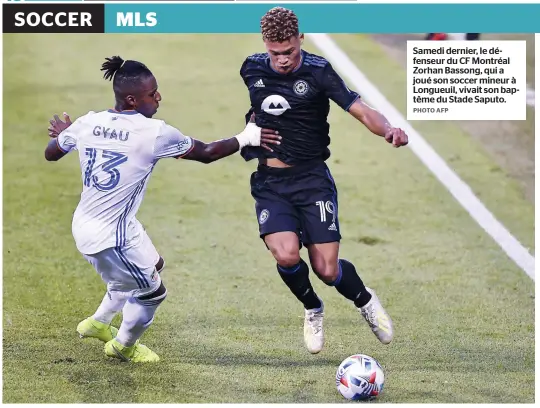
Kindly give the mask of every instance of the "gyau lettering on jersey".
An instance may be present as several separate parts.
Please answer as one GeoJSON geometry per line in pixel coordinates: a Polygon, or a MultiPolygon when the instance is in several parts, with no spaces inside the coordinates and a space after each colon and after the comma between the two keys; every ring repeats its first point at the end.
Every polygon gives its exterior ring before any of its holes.
{"type": "Polygon", "coordinates": [[[119,130],[119,131],[113,128],[107,128],[103,126],[102,126],[97,125],[93,130],[93,134],[96,136],[103,136],[104,138],[120,140],[121,141],[127,141],[129,137],[129,131],[125,132],[125,134],[123,130],[119,130]]]}

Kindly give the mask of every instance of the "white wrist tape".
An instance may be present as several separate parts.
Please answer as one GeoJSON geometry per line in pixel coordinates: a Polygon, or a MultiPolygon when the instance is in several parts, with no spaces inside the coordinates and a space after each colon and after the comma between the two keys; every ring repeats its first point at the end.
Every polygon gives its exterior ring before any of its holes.
{"type": "Polygon", "coordinates": [[[261,129],[253,123],[248,123],[245,129],[239,134],[235,136],[239,143],[240,149],[246,146],[260,146],[261,129]]]}

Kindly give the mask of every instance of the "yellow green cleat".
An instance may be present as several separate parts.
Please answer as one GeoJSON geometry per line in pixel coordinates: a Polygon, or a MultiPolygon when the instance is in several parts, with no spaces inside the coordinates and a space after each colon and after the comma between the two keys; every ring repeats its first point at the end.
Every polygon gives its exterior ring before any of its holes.
{"type": "Polygon", "coordinates": [[[126,362],[140,363],[149,362],[158,362],[160,357],[146,346],[141,344],[137,341],[135,345],[128,347],[122,345],[115,339],[113,339],[106,343],[104,347],[105,354],[110,357],[119,359],[126,362]]]}
{"type": "Polygon", "coordinates": [[[96,338],[103,342],[107,342],[111,340],[117,336],[118,330],[116,327],[97,321],[91,317],[89,317],[79,323],[77,327],[77,332],[81,338],[96,338]]]}

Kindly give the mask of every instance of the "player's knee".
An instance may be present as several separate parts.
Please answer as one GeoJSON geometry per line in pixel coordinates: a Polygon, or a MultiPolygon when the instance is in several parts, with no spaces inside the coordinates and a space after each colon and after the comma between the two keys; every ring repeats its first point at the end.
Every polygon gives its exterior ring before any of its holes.
{"type": "Polygon", "coordinates": [[[296,265],[300,262],[300,257],[299,253],[295,253],[283,252],[276,255],[274,255],[277,262],[280,266],[287,268],[292,267],[296,265]]]}
{"type": "Polygon", "coordinates": [[[300,262],[300,256],[298,248],[293,246],[284,246],[272,251],[274,257],[279,265],[286,268],[292,267],[296,265],[300,262]]]}
{"type": "Polygon", "coordinates": [[[158,289],[148,294],[136,297],[136,301],[141,304],[147,306],[156,306],[163,302],[167,295],[167,290],[162,281],[158,289]]]}
{"type": "Polygon", "coordinates": [[[265,238],[265,243],[279,265],[286,268],[292,267],[296,265],[300,262],[299,242],[296,234],[288,234],[272,234],[266,237],[265,238]]]}
{"type": "Polygon", "coordinates": [[[313,269],[317,275],[324,283],[328,285],[332,285],[337,279],[339,274],[339,270],[337,262],[327,262],[323,260],[311,265],[313,269]]]}
{"type": "Polygon", "coordinates": [[[166,264],[165,263],[164,259],[160,256],[160,257],[155,267],[157,272],[160,273],[164,270],[166,264]]]}

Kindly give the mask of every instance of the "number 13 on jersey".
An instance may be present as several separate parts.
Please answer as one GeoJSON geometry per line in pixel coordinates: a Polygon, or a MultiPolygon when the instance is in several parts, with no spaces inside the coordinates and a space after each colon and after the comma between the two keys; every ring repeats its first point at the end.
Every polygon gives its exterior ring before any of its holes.
{"type": "Polygon", "coordinates": [[[92,186],[101,191],[109,191],[115,188],[118,184],[120,180],[120,172],[116,167],[127,161],[127,157],[123,154],[107,150],[101,151],[101,158],[108,160],[97,167],[94,167],[98,153],[98,149],[92,148],[86,148],[85,153],[89,158],[84,175],[84,184],[87,188],[92,186]],[[95,173],[98,173],[103,171],[107,176],[100,181],[98,177],[95,173]]]}

